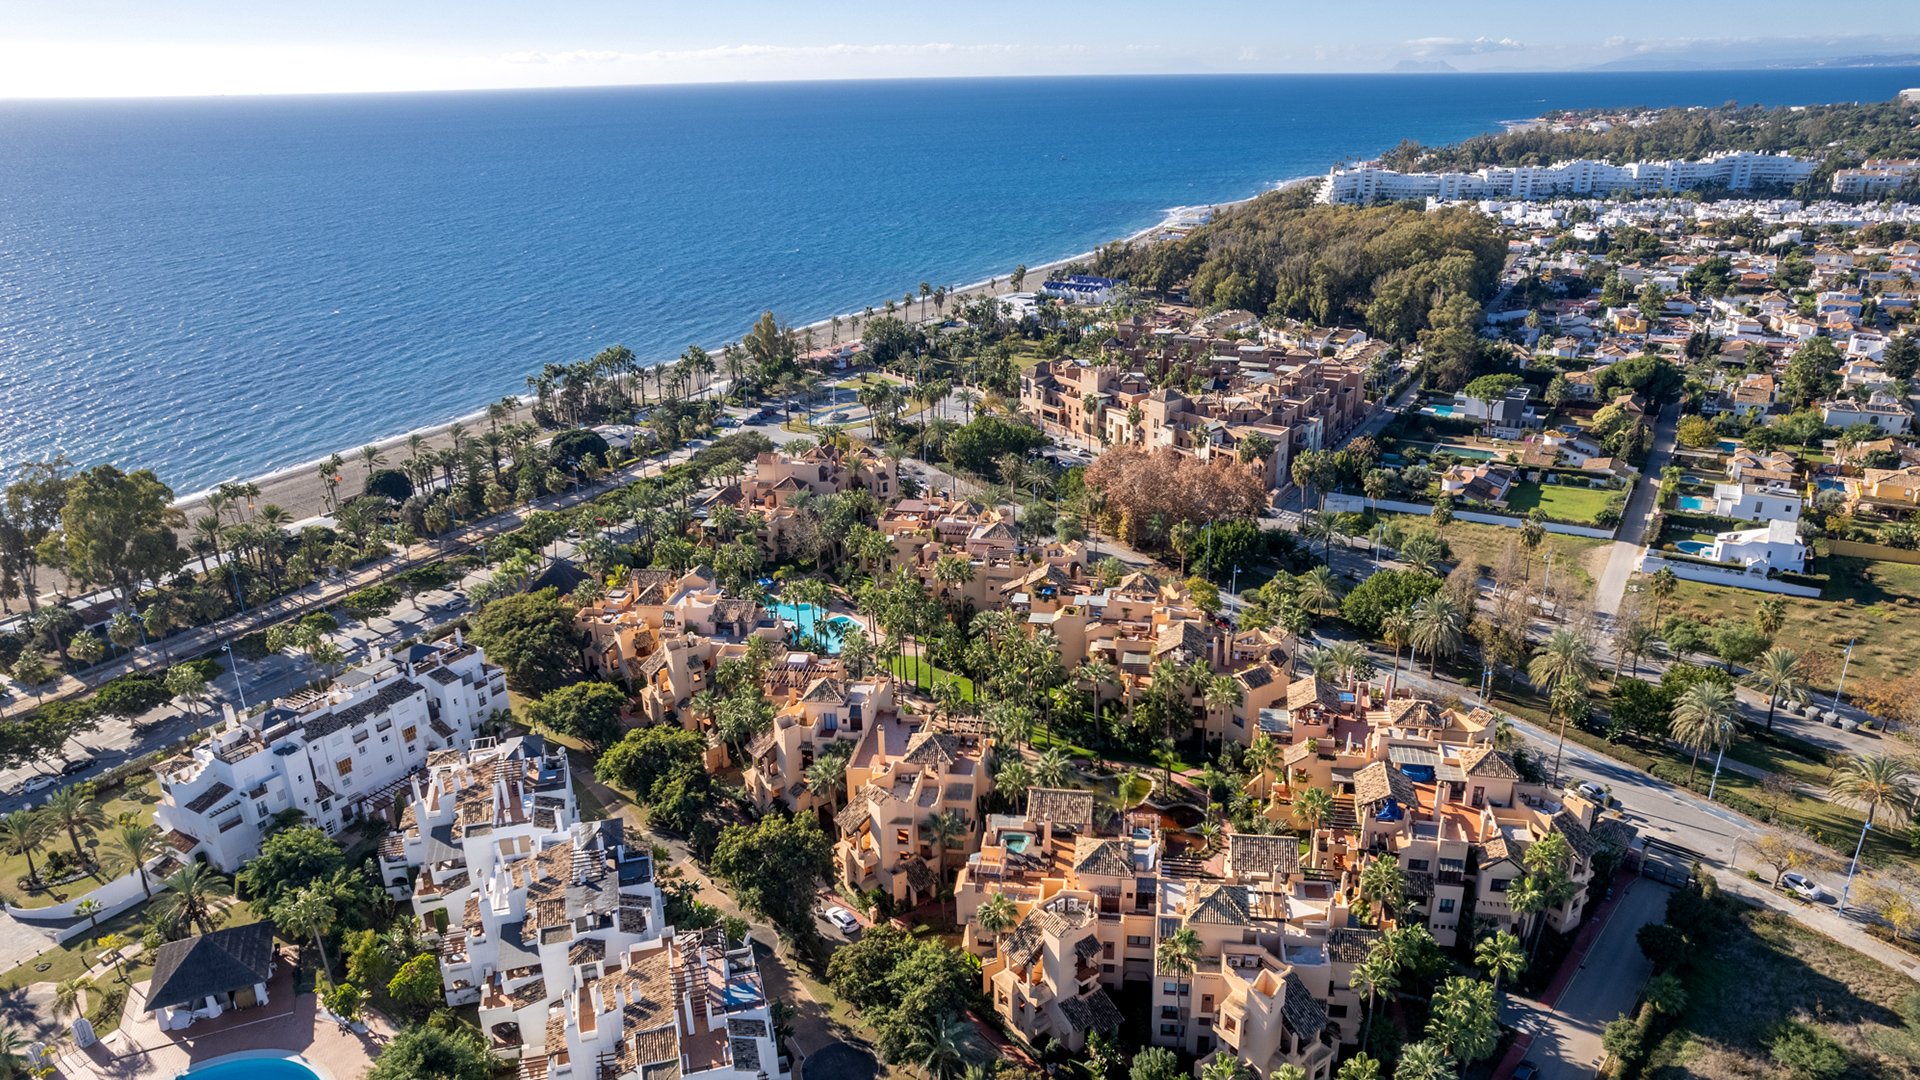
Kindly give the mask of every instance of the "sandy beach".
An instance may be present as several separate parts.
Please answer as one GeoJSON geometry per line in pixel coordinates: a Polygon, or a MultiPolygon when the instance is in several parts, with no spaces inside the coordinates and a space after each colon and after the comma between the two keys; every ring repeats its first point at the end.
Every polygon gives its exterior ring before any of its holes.
{"type": "MultiPolygon", "coordinates": [[[[261,492],[255,501],[258,506],[274,504],[288,511],[298,521],[326,513],[326,491],[316,459],[252,479],[261,492]]],[[[428,427],[371,443],[382,450],[389,466],[397,466],[408,456],[407,441],[417,433],[432,450],[451,446],[451,426],[462,423],[470,436],[490,428],[484,409],[428,427]]],[[[1153,225],[1121,238],[1120,242],[1134,242],[1161,233],[1183,217],[1205,210],[1216,212],[1252,201],[1254,197],[1172,210],[1153,225]]],[[[337,453],[345,462],[338,474],[343,477],[338,490],[343,496],[357,493],[367,473],[358,453],[365,441],[342,447],[337,453]]],[[[1005,295],[1015,291],[1005,275],[954,288],[949,298],[964,300],[990,295],[1005,295]]],[[[1027,285],[1031,287],[1059,269],[1094,256],[1091,250],[1027,265],[1027,285]]],[[[201,491],[182,497],[175,505],[185,513],[190,523],[203,512],[207,492],[201,491]]],[[[793,328],[797,336],[813,330],[816,345],[825,344],[835,318],[829,318],[793,328]]],[[[863,315],[859,310],[838,315],[844,335],[849,319],[863,315]]],[[[531,419],[532,408],[530,403],[521,406],[512,419],[531,419]]],[[[1314,178],[1287,180],[1268,190],[1279,190],[1314,178]]],[[[503,390],[523,397],[524,391],[503,390]]]]}

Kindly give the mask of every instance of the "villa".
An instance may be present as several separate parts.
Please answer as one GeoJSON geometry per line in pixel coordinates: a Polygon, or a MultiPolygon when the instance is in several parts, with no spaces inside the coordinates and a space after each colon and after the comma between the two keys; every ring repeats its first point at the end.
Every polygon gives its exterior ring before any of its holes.
{"type": "Polygon", "coordinates": [[[1801,494],[1786,483],[1774,480],[1746,480],[1714,484],[1712,497],[1715,515],[1754,522],[1777,520],[1797,522],[1801,516],[1803,501],[1801,494]]]}
{"type": "Polygon", "coordinates": [[[1799,536],[1796,521],[1776,519],[1757,529],[1724,532],[1716,535],[1712,543],[1710,557],[1715,561],[1741,565],[1748,573],[1764,574],[1775,571],[1803,572],[1807,555],[1806,543],[1799,536]]]}

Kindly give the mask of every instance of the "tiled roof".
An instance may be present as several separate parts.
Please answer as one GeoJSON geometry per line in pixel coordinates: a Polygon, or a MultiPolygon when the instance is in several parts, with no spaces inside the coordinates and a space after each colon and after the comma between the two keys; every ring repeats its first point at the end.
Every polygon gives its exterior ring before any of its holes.
{"type": "Polygon", "coordinates": [[[1467,775],[1496,779],[1519,779],[1519,774],[1510,756],[1489,746],[1482,746],[1469,749],[1461,754],[1461,759],[1467,775]]]}
{"type": "Polygon", "coordinates": [[[272,981],[274,957],[272,923],[258,922],[163,944],[154,955],[154,968],[147,1000],[147,1010],[198,1002],[202,999],[272,981]]]}
{"type": "Polygon", "coordinates": [[[1058,825],[1071,825],[1088,826],[1092,824],[1095,805],[1094,792],[1077,790],[1033,787],[1028,789],[1026,815],[1031,820],[1037,822],[1051,822],[1058,825]]]}
{"type": "Polygon", "coordinates": [[[1287,706],[1290,711],[1303,709],[1316,704],[1328,709],[1337,710],[1342,704],[1337,687],[1314,676],[1308,676],[1292,682],[1288,687],[1287,706]]]}
{"type": "Polygon", "coordinates": [[[1402,772],[1386,763],[1376,761],[1366,766],[1354,774],[1355,796],[1357,805],[1368,806],[1377,804],[1390,798],[1404,806],[1412,806],[1416,801],[1416,794],[1413,782],[1402,772]]]}
{"type": "Polygon", "coordinates": [[[407,678],[396,678],[381,685],[373,694],[354,702],[313,716],[303,726],[307,740],[318,739],[342,729],[359,724],[381,713],[388,711],[416,695],[424,692],[420,685],[407,678]]]}
{"type": "Polygon", "coordinates": [[[1340,927],[1332,930],[1328,936],[1327,945],[1330,958],[1337,962],[1355,964],[1364,960],[1374,941],[1381,937],[1380,931],[1353,927],[1340,927]]]}
{"type": "Polygon", "coordinates": [[[1245,925],[1251,921],[1251,912],[1246,887],[1238,884],[1215,883],[1196,886],[1196,892],[1186,919],[1188,923],[1223,925],[1245,925]]]}
{"type": "Polygon", "coordinates": [[[961,740],[957,736],[931,731],[921,731],[912,736],[902,756],[905,762],[918,765],[949,765],[960,757],[962,750],[961,740]]]}
{"type": "Polygon", "coordinates": [[[221,800],[231,794],[234,790],[222,781],[216,783],[186,804],[185,809],[196,814],[203,814],[221,800]]]}
{"type": "Polygon", "coordinates": [[[1090,837],[1078,837],[1075,843],[1073,866],[1075,873],[1115,877],[1129,877],[1133,872],[1130,847],[1125,842],[1112,839],[1101,839],[1090,837]]]}
{"type": "Polygon", "coordinates": [[[1285,976],[1285,993],[1282,1009],[1283,1017],[1288,1027],[1303,1040],[1315,1040],[1326,1026],[1328,1017],[1325,1007],[1316,999],[1297,975],[1290,971],[1285,976]]]}
{"type": "Polygon", "coordinates": [[[1104,990],[1100,989],[1084,997],[1072,997],[1063,999],[1058,1003],[1062,1013],[1076,1032],[1094,1031],[1111,1032],[1117,1031],[1123,1022],[1123,1016],[1104,990]]]}
{"type": "Polygon", "coordinates": [[[1297,874],[1299,866],[1299,839],[1292,835],[1272,835],[1234,832],[1228,837],[1227,864],[1236,877],[1258,874],[1276,876],[1297,874]]]}

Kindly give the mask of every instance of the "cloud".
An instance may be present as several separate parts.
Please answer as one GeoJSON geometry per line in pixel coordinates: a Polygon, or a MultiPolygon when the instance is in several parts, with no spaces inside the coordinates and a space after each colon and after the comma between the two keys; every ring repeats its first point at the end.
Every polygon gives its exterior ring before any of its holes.
{"type": "Polygon", "coordinates": [[[627,52],[603,50],[525,51],[503,54],[497,59],[510,64],[572,65],[591,64],[676,65],[742,61],[796,61],[859,57],[907,59],[934,56],[992,56],[1030,52],[1054,54],[1085,52],[1085,45],[1035,46],[1001,43],[988,43],[964,45],[945,42],[918,43],[838,43],[805,46],[741,43],[694,49],[627,52]]]}
{"type": "Polygon", "coordinates": [[[1470,39],[1447,37],[1430,37],[1409,40],[1403,44],[1412,51],[1414,56],[1420,58],[1473,55],[1524,50],[1526,46],[1519,41],[1506,37],[1496,39],[1483,36],[1470,39]]]}

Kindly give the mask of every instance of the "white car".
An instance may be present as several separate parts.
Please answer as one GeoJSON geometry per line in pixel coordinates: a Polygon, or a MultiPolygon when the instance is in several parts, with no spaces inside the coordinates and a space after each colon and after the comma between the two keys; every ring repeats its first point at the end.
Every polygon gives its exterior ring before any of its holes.
{"type": "Polygon", "coordinates": [[[30,794],[55,787],[61,782],[61,777],[54,775],[36,773],[21,784],[18,790],[19,794],[30,794]]]}
{"type": "Polygon", "coordinates": [[[1585,781],[1575,786],[1575,791],[1580,795],[1603,806],[1609,804],[1606,789],[1591,781],[1585,781]]]}
{"type": "Polygon", "coordinates": [[[860,925],[857,919],[845,908],[838,906],[833,906],[826,909],[824,915],[827,920],[844,934],[852,935],[860,929],[860,925]]]}
{"type": "Polygon", "coordinates": [[[1823,887],[1804,876],[1797,873],[1788,873],[1781,878],[1781,887],[1807,901],[1818,902],[1825,900],[1828,895],[1823,887]]]}

